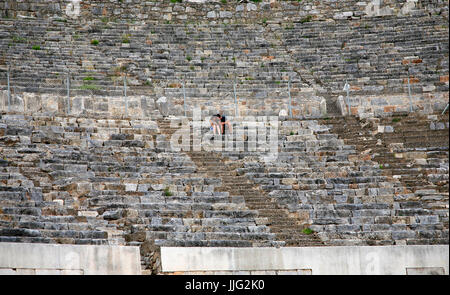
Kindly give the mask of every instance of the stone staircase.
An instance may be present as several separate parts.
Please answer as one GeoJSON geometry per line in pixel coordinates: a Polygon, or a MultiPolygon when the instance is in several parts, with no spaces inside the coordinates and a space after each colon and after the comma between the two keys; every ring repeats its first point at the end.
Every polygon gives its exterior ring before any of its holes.
{"type": "Polygon", "coordinates": [[[259,211],[246,206],[244,197],[215,188],[223,186],[221,177],[200,173],[196,164],[185,154],[172,151],[167,136],[153,120],[102,119],[1,114],[0,122],[0,242],[56,243],[110,245],[141,245],[143,269],[157,271],[158,247],[163,246],[242,247],[282,245],[266,225],[266,220],[259,217],[259,211]]]}
{"type": "MultiPolygon", "coordinates": [[[[56,243],[110,245],[136,245],[141,247],[143,268],[148,272],[156,272],[158,268],[158,248],[162,246],[274,247],[287,246],[429,244],[448,244],[448,115],[412,115],[358,120],[352,117],[333,117],[320,120],[279,120],[278,156],[276,161],[260,161],[265,152],[249,150],[250,140],[245,141],[243,151],[201,152],[172,150],[170,140],[182,119],[174,118],[174,127],[170,126],[170,117],[143,120],[103,119],[2,114],[0,120],[0,242],[56,243]]],[[[245,118],[230,118],[236,125],[245,123],[245,118]]]]}
{"type": "MultiPolygon", "coordinates": [[[[392,224],[402,219],[402,223],[408,225],[403,229],[413,229],[419,233],[414,235],[404,232],[402,237],[408,237],[406,244],[423,244],[448,243],[448,148],[449,144],[448,125],[448,113],[444,115],[439,114],[425,115],[399,113],[395,116],[382,118],[358,119],[354,117],[336,118],[321,121],[321,123],[326,124],[347,143],[354,144],[358,152],[358,158],[367,161],[374,161],[383,175],[393,182],[399,182],[400,185],[393,196],[395,215],[402,216],[395,219],[387,218],[384,222],[391,220],[392,224]]],[[[376,196],[381,191],[372,190],[370,193],[376,196]]]]}
{"type": "Polygon", "coordinates": [[[448,115],[435,114],[426,116],[410,115],[406,113],[392,117],[366,120],[359,120],[355,117],[337,118],[321,122],[332,124],[334,132],[346,142],[353,142],[358,152],[378,163],[383,170],[383,175],[393,177],[401,181],[409,191],[413,193],[418,190],[434,189],[438,192],[448,192],[448,145],[449,141],[448,130],[448,115]]]}
{"type": "MultiPolygon", "coordinates": [[[[233,164],[233,162],[222,156],[221,152],[204,152],[206,151],[194,152],[192,147],[187,154],[197,167],[196,172],[206,177],[217,177],[221,179],[221,185],[214,188],[216,192],[227,192],[231,198],[236,197],[243,197],[246,206],[251,210],[255,210],[259,213],[256,222],[269,226],[271,233],[275,233],[275,241],[273,244],[279,246],[319,246],[323,244],[315,234],[304,234],[302,231],[307,227],[299,224],[296,219],[289,216],[287,210],[282,208],[254,183],[246,177],[237,175],[235,170],[239,167],[233,164]]],[[[170,137],[176,130],[176,128],[171,128],[170,120],[159,120],[159,125],[162,133],[166,134],[170,137]]]]}
{"type": "Polygon", "coordinates": [[[301,232],[307,227],[299,224],[295,218],[289,217],[287,210],[283,209],[255,184],[250,182],[246,177],[236,175],[236,167],[229,163],[218,153],[212,153],[208,155],[202,152],[192,153],[188,154],[199,168],[199,172],[203,172],[206,175],[214,174],[215,171],[220,171],[220,176],[222,180],[222,186],[216,188],[217,191],[226,191],[233,195],[239,195],[244,197],[245,203],[249,209],[258,211],[258,217],[262,218],[269,227],[272,233],[276,233],[276,240],[284,242],[284,246],[318,246],[324,244],[314,235],[308,235],[301,232]]]}
{"type": "Polygon", "coordinates": [[[280,121],[279,150],[277,161],[264,163],[254,153],[236,152],[225,153],[240,167],[236,169],[237,175],[243,175],[259,185],[280,207],[286,210],[302,224],[307,225],[316,232],[323,242],[328,245],[381,245],[404,244],[448,244],[448,137],[446,123],[449,120],[433,114],[429,118],[412,113],[410,116],[401,120],[408,130],[425,130],[426,135],[420,134],[420,139],[396,126],[400,134],[385,132],[390,130],[389,126],[398,121],[397,117],[376,118],[359,121],[353,117],[334,117],[321,120],[292,120],[280,121]],[[383,162],[383,159],[399,159],[394,166],[395,161],[383,162]],[[414,157],[419,158],[415,164],[410,162],[414,157]],[[380,128],[383,132],[374,132],[380,128]]]}

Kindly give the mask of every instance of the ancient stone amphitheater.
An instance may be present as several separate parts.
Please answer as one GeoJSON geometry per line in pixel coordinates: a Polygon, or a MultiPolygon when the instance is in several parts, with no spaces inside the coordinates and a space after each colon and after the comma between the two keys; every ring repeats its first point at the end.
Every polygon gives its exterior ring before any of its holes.
{"type": "MultiPolygon", "coordinates": [[[[449,45],[448,0],[300,1],[112,0],[17,0],[0,1],[0,273],[89,273],[89,268],[60,266],[23,265],[16,249],[25,249],[32,260],[69,248],[69,258],[94,250],[115,266],[122,258],[138,256],[132,273],[152,274],[177,273],[227,273],[254,274],[321,273],[321,268],[333,269],[352,260],[325,263],[357,252],[386,250],[373,273],[405,273],[405,269],[392,271],[384,269],[385,257],[393,260],[411,250],[409,273],[427,271],[448,274],[449,212],[449,120],[447,107],[449,98],[449,45]],[[235,138],[243,139],[239,144],[231,142],[231,149],[195,150],[193,140],[177,149],[172,138],[177,134],[190,134],[196,113],[203,122],[199,128],[202,135],[210,135],[208,118],[222,109],[234,127],[235,138]],[[276,143],[275,156],[268,160],[267,141],[259,141],[249,134],[254,121],[259,127],[257,134],[276,143]],[[115,250],[136,252],[115,256],[115,250]]],[[[204,147],[214,144],[206,139],[204,147]]]]}

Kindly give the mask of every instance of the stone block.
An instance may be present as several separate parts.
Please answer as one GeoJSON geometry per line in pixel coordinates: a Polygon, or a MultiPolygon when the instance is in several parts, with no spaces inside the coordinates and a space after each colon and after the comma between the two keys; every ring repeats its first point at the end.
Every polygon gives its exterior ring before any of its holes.
{"type": "Polygon", "coordinates": [[[222,18],[232,18],[233,16],[232,12],[226,11],[220,11],[219,13],[219,17],[222,18]]]}
{"type": "Polygon", "coordinates": [[[102,216],[104,220],[116,220],[122,218],[122,211],[120,210],[116,210],[112,211],[105,211],[102,216]]]}
{"type": "Polygon", "coordinates": [[[125,183],[125,191],[136,191],[137,189],[137,187],[138,185],[134,183],[125,183]]]}
{"type": "Polygon", "coordinates": [[[422,89],[423,92],[432,92],[437,88],[433,85],[426,85],[428,86],[423,86],[422,89]]]}
{"type": "Polygon", "coordinates": [[[392,231],[392,238],[395,240],[408,239],[412,239],[416,237],[416,232],[411,230],[405,230],[403,231],[392,231]]]}
{"type": "Polygon", "coordinates": [[[246,5],[247,11],[255,11],[257,10],[257,6],[255,4],[251,3],[247,3],[247,7],[246,5]]]}
{"type": "Polygon", "coordinates": [[[394,132],[394,128],[391,126],[385,126],[384,129],[385,134],[386,133],[390,133],[394,132]]]}
{"type": "Polygon", "coordinates": [[[78,216],[91,217],[96,217],[98,214],[98,212],[96,211],[78,211],[78,216]]]}

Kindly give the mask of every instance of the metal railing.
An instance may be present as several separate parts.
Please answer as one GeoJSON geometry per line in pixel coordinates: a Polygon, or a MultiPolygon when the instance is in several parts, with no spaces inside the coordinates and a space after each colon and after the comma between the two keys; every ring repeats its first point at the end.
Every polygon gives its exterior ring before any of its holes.
{"type": "MultiPolygon", "coordinates": [[[[2,72],[5,79],[0,78],[0,89],[6,90],[7,94],[7,108],[9,112],[13,103],[13,98],[22,92],[34,92],[38,93],[55,92],[59,95],[65,96],[64,103],[67,114],[71,114],[71,98],[77,95],[98,95],[119,96],[123,96],[124,113],[127,117],[129,113],[129,100],[130,90],[146,91],[144,88],[150,85],[136,85],[131,88],[129,82],[132,78],[126,73],[120,73],[122,83],[118,83],[118,78],[114,81],[106,81],[99,78],[97,73],[91,73],[87,72],[84,76],[78,75],[73,75],[69,69],[60,73],[55,73],[50,77],[37,77],[34,81],[27,77],[22,81],[24,74],[20,70],[14,71],[8,66],[7,70],[2,72]],[[26,85],[24,81],[30,81],[26,85]],[[108,92],[113,89],[113,93],[108,92]]],[[[224,98],[224,92],[226,97],[230,96],[230,103],[223,101],[229,108],[229,112],[234,112],[235,118],[240,116],[239,109],[245,104],[244,101],[253,96],[249,91],[255,91],[250,88],[240,90],[239,82],[234,76],[232,83],[232,89],[209,90],[210,92],[204,96],[207,97],[224,98]]],[[[278,86],[268,88],[264,90],[276,91],[280,100],[279,108],[287,110],[287,117],[294,118],[293,105],[293,99],[297,102],[302,101],[301,97],[293,97],[292,92],[292,85],[295,81],[298,90],[303,84],[301,77],[297,77],[293,80],[291,76],[286,80],[276,81],[278,86]]],[[[177,98],[182,100],[184,117],[188,115],[189,107],[193,107],[198,101],[194,101],[190,99],[186,89],[196,89],[195,85],[188,88],[186,74],[182,78],[163,81],[158,87],[164,88],[166,93],[172,83],[177,81],[180,88],[180,92],[174,92],[177,98]]],[[[345,110],[341,110],[343,115],[351,115],[352,109],[350,94],[351,86],[347,79],[343,89],[346,95],[344,102],[345,110]]],[[[405,81],[407,81],[407,93],[409,100],[409,112],[414,112],[414,101],[409,74],[405,81]]],[[[442,113],[443,114],[449,109],[448,103],[442,113]]],[[[244,81],[244,77],[240,77],[242,84],[244,81]]],[[[132,95],[136,95],[136,91],[131,91],[132,95]]],[[[149,89],[147,91],[152,91],[153,88],[149,89]]]]}
{"type": "MultiPolygon", "coordinates": [[[[351,111],[350,94],[351,87],[347,80],[346,80],[343,88],[342,91],[345,91],[346,95],[346,99],[344,100],[346,112],[343,112],[343,115],[351,115],[351,111]]],[[[407,94],[409,102],[409,112],[414,112],[414,106],[415,102],[411,85],[411,77],[408,75],[407,79],[406,77],[405,79],[407,83],[407,94]]],[[[442,113],[443,114],[448,110],[449,106],[449,104],[448,103],[442,113]]]]}
{"type": "MultiPolygon", "coordinates": [[[[129,112],[129,95],[142,95],[142,93],[134,90],[141,89],[147,85],[130,86],[130,78],[127,73],[120,73],[122,83],[119,84],[117,79],[113,82],[108,83],[105,79],[99,77],[98,73],[92,72],[88,72],[84,75],[76,74],[69,69],[59,73],[53,72],[51,76],[37,77],[33,80],[29,78],[19,69],[15,71],[8,67],[5,77],[6,83],[1,83],[3,79],[0,77],[0,90],[6,90],[8,99],[7,102],[9,111],[14,103],[13,99],[21,93],[54,93],[63,98],[64,109],[67,114],[70,114],[72,109],[71,100],[76,96],[90,95],[109,96],[123,96],[124,115],[128,116],[129,112]],[[108,92],[113,88],[114,92],[108,92]]],[[[230,96],[230,101],[233,105],[233,110],[229,110],[236,118],[240,116],[239,108],[245,104],[244,101],[253,97],[255,89],[248,88],[240,90],[239,84],[243,84],[247,77],[240,77],[240,81],[234,77],[232,84],[232,89],[209,89],[208,94],[203,95],[217,98],[230,96]]],[[[293,81],[290,77],[289,80],[280,79],[274,83],[268,88],[262,89],[276,92],[280,101],[280,110],[284,109],[288,111],[289,117],[293,117],[293,99],[291,89],[293,81]]],[[[165,89],[164,92],[175,90],[170,84],[181,84],[180,92],[175,93],[177,99],[182,97],[183,103],[183,113],[187,117],[189,107],[194,106],[189,97],[188,90],[186,73],[182,78],[165,81],[157,86],[165,89]]],[[[295,80],[297,86],[301,84],[301,80],[295,80]]],[[[230,106],[229,102],[224,102],[225,105],[230,106]]],[[[197,88],[194,85],[190,90],[197,88]]],[[[200,97],[202,95],[197,95],[196,99],[200,97]]],[[[300,100],[296,97],[296,101],[300,100]]]]}

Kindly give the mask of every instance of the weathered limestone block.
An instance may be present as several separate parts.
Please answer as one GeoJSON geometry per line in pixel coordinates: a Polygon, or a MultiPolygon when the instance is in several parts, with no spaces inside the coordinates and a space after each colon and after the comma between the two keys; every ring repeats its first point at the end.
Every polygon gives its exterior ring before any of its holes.
{"type": "Polygon", "coordinates": [[[393,14],[393,10],[389,7],[387,6],[383,6],[383,0],[373,0],[366,6],[365,11],[366,15],[370,17],[379,16],[386,16],[391,15],[393,14]]]}
{"type": "Polygon", "coordinates": [[[255,11],[257,10],[257,6],[255,4],[251,3],[247,3],[246,7],[247,9],[247,11],[255,11]]]}
{"type": "Polygon", "coordinates": [[[41,94],[42,111],[45,113],[51,113],[58,112],[59,110],[58,104],[58,100],[57,96],[50,94],[41,94]]]}
{"type": "Polygon", "coordinates": [[[220,11],[219,13],[219,17],[222,18],[232,18],[233,16],[232,12],[226,11],[220,11]]]}
{"type": "Polygon", "coordinates": [[[25,112],[34,113],[41,110],[41,101],[38,95],[34,93],[23,93],[24,105],[25,112]]]}
{"type": "Polygon", "coordinates": [[[160,97],[156,102],[156,106],[157,108],[163,116],[167,116],[169,115],[170,107],[169,101],[166,97],[162,96],[164,97],[160,97]]]}

